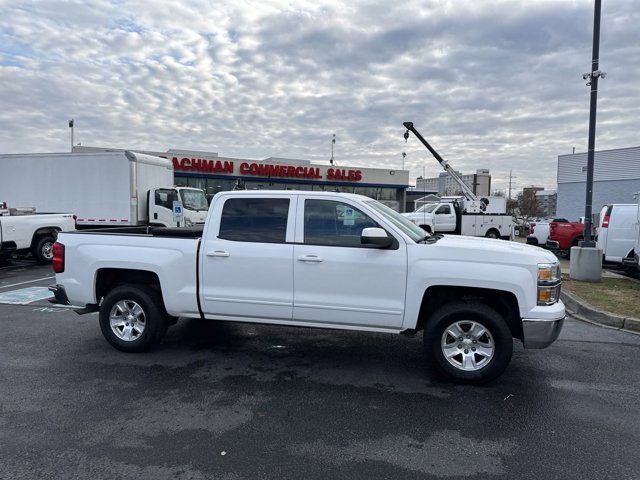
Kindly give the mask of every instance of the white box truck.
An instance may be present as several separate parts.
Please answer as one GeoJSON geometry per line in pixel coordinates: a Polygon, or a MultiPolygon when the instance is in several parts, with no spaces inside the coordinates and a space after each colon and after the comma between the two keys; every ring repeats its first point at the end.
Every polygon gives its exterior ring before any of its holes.
{"type": "Polygon", "coordinates": [[[0,155],[0,200],[15,207],[24,206],[35,207],[37,212],[70,212],[76,215],[78,228],[154,225],[165,226],[192,226],[204,223],[209,204],[202,190],[184,187],[173,187],[174,173],[171,161],[164,158],[127,151],[113,152],[31,154],[0,155]]]}

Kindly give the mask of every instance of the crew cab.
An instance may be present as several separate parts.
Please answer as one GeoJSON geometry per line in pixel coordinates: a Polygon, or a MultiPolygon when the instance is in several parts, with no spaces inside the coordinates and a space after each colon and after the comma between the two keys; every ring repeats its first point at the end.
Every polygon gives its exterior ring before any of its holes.
{"type": "Polygon", "coordinates": [[[545,348],[559,336],[566,310],[559,298],[561,277],[557,257],[542,249],[512,242],[450,235],[429,235],[397,212],[374,200],[360,195],[323,192],[273,191],[234,191],[219,193],[213,198],[204,228],[146,228],[118,233],[113,231],[62,233],[54,246],[55,302],[84,307],[82,312],[99,311],[100,330],[111,345],[124,352],[140,352],[155,346],[178,317],[413,335],[422,330],[426,353],[446,376],[460,382],[481,383],[499,376],[511,361],[513,338],[521,340],[526,348],[545,348]]]}
{"type": "Polygon", "coordinates": [[[72,213],[37,213],[31,208],[8,208],[4,202],[0,205],[0,257],[8,257],[14,254],[26,254],[31,253],[39,263],[50,263],[53,257],[52,248],[58,232],[75,230],[75,219],[72,213]]]}

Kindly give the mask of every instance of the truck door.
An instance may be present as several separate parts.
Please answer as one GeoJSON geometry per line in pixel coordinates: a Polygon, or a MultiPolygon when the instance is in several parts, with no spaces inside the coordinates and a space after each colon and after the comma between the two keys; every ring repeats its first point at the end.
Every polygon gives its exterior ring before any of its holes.
{"type": "Polygon", "coordinates": [[[201,251],[201,281],[200,292],[202,309],[206,316],[233,319],[253,318],[265,320],[291,320],[293,305],[293,231],[295,208],[295,195],[268,195],[261,196],[236,194],[232,197],[223,197],[215,203],[207,225],[201,251]]]}
{"type": "Polygon", "coordinates": [[[404,313],[407,267],[406,244],[401,239],[394,247],[387,249],[373,249],[361,244],[361,233],[364,228],[381,226],[364,212],[345,201],[329,200],[325,197],[299,199],[298,214],[296,228],[296,243],[294,251],[294,280],[295,288],[293,316],[295,320],[319,324],[335,324],[395,329],[401,327],[404,313]]]}
{"type": "Polygon", "coordinates": [[[173,202],[179,200],[175,189],[167,188],[160,188],[150,190],[148,206],[149,212],[149,223],[171,227],[172,226],[176,226],[173,215],[173,202]]]}
{"type": "Polygon", "coordinates": [[[441,204],[435,211],[434,221],[435,225],[435,232],[451,232],[455,230],[456,226],[456,215],[453,209],[450,204],[441,204]]]}

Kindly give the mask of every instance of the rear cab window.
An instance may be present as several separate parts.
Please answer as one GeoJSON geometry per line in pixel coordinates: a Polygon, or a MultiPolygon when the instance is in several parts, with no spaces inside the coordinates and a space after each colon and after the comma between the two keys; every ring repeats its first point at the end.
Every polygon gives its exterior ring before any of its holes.
{"type": "Polygon", "coordinates": [[[290,220],[292,199],[286,196],[276,197],[266,197],[248,196],[246,197],[234,197],[226,199],[222,206],[218,236],[221,239],[239,242],[277,243],[286,243],[287,239],[288,226],[294,222],[290,220]]]}

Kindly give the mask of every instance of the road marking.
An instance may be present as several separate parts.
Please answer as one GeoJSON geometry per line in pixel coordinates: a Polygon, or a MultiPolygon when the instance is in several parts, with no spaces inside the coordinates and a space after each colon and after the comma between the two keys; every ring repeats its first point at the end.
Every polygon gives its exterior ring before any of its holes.
{"type": "Polygon", "coordinates": [[[5,285],[0,285],[0,289],[9,288],[15,286],[23,285],[24,284],[37,282],[53,278],[55,278],[55,274],[51,276],[45,277],[38,279],[21,282],[13,284],[5,285]]]}
{"type": "Polygon", "coordinates": [[[0,304],[26,305],[38,301],[51,298],[52,294],[47,287],[28,287],[26,288],[0,293],[0,304]]]}

